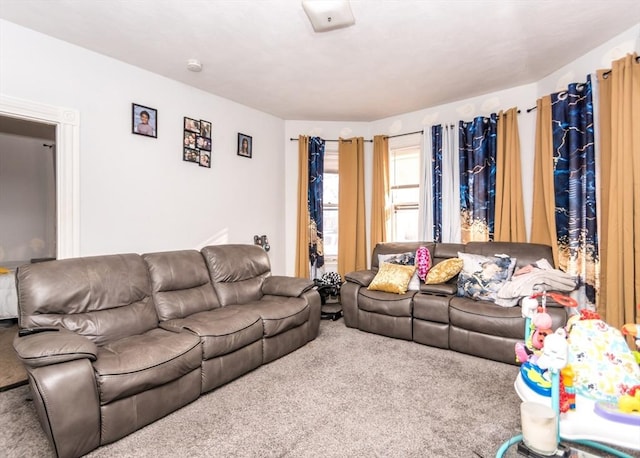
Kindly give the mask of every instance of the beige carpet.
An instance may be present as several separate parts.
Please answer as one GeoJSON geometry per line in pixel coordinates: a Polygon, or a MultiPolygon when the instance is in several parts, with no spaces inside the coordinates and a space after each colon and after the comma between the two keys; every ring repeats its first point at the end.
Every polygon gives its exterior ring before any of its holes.
{"type": "MultiPolygon", "coordinates": [[[[493,457],[503,442],[520,432],[519,401],[513,388],[517,367],[346,328],[343,321],[322,321],[320,336],[302,348],[201,397],[189,405],[114,443],[102,447],[89,454],[88,458],[111,457],[302,457],[459,457],[464,458],[493,457]]],[[[38,423],[33,405],[28,399],[29,392],[26,386],[0,393],[0,454],[4,457],[51,457],[52,451],[38,423]]],[[[515,447],[511,447],[508,457],[516,457],[515,447]]]]}
{"type": "Polygon", "coordinates": [[[17,358],[12,343],[17,331],[17,324],[3,319],[0,323],[0,391],[10,389],[20,385],[24,385],[27,381],[27,376],[22,364],[17,358]]]}

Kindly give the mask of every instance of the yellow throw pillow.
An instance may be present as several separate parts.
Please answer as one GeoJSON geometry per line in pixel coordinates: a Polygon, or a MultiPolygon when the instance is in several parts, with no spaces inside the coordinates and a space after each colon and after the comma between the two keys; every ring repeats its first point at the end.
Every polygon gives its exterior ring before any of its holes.
{"type": "Polygon", "coordinates": [[[458,274],[462,269],[464,262],[461,258],[449,258],[437,264],[430,269],[425,280],[425,284],[438,284],[446,282],[458,274]]]}
{"type": "Polygon", "coordinates": [[[380,267],[376,275],[368,287],[369,290],[374,290],[400,294],[406,293],[408,285],[415,271],[415,266],[409,266],[384,262],[380,267]]]}

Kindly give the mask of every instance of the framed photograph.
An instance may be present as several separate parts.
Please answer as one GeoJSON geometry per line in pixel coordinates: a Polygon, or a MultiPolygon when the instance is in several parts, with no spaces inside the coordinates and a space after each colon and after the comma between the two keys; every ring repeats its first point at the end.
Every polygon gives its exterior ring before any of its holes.
{"type": "Polygon", "coordinates": [[[238,150],[237,154],[242,157],[252,158],[252,137],[238,132],[238,150]]]}
{"type": "Polygon", "coordinates": [[[197,149],[185,148],[183,150],[183,160],[188,162],[199,163],[200,159],[199,157],[200,153],[197,149]]]}
{"type": "Polygon", "coordinates": [[[211,139],[211,132],[212,126],[211,122],[206,121],[204,120],[200,120],[200,135],[205,138],[210,139],[211,139]]]}
{"type": "Polygon", "coordinates": [[[201,150],[199,154],[199,164],[201,167],[205,167],[209,168],[211,167],[211,163],[210,158],[211,160],[211,154],[209,151],[201,150]]]}
{"type": "Polygon", "coordinates": [[[211,150],[211,139],[203,136],[197,136],[196,139],[196,147],[201,150],[210,152],[211,150]]]}
{"type": "Polygon", "coordinates": [[[184,129],[185,131],[189,131],[195,133],[196,135],[200,135],[200,121],[191,118],[185,117],[184,118],[184,129]]]}
{"type": "Polygon", "coordinates": [[[132,103],[132,133],[149,137],[157,138],[157,117],[158,115],[157,110],[152,108],[143,106],[138,104],[132,103]]]}
{"type": "Polygon", "coordinates": [[[184,147],[186,148],[195,149],[196,147],[197,137],[196,133],[186,130],[184,132],[184,147]]]}

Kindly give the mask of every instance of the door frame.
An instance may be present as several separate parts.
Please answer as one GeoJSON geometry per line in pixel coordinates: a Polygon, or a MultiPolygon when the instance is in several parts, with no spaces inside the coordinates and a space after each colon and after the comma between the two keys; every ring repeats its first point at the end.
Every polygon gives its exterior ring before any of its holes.
{"type": "Polygon", "coordinates": [[[61,259],[80,256],[79,160],[79,111],[71,108],[52,106],[40,103],[7,96],[0,94],[0,115],[48,124],[56,127],[56,250],[57,258],[61,259]]]}

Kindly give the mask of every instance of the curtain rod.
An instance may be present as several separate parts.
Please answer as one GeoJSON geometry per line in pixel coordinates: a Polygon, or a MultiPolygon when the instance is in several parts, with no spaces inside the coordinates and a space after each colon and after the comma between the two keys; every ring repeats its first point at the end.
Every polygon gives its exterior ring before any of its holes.
{"type": "MultiPolygon", "coordinates": [[[[602,76],[604,77],[602,78],[607,78],[611,72],[613,70],[610,70],[603,72],[602,76]]],[[[637,56],[635,59],[636,63],[640,63],[640,56],[637,56]]]]}
{"type": "MultiPolygon", "coordinates": [[[[400,134],[385,136],[388,138],[392,138],[410,135],[418,134],[423,134],[424,131],[414,131],[416,132],[412,132],[400,134]]],[[[326,142],[337,142],[341,140],[333,139],[322,139],[326,142]]],[[[298,141],[298,138],[290,138],[290,141],[298,141]]],[[[371,142],[374,140],[370,139],[368,140],[363,140],[366,142],[371,142]]],[[[346,139],[342,141],[351,141],[350,139],[346,139]]]]}
{"type": "MultiPolygon", "coordinates": [[[[611,72],[613,70],[609,70],[604,72],[603,72],[602,76],[603,78],[607,78],[611,72]]],[[[528,113],[536,109],[537,107],[537,105],[526,110],[527,112],[528,113]]],[[[637,56],[635,59],[636,63],[640,63],[640,56],[637,56]]]]}

